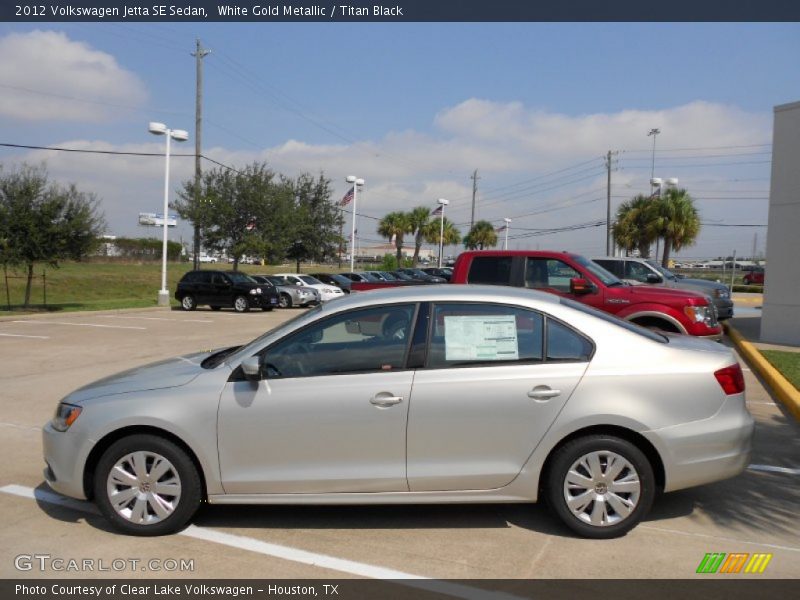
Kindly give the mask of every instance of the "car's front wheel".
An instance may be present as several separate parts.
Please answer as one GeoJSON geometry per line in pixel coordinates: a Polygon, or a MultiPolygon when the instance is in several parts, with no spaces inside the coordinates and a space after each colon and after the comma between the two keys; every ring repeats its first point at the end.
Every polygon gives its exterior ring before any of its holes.
{"type": "Polygon", "coordinates": [[[292,300],[289,295],[285,293],[281,293],[279,297],[279,306],[282,308],[290,308],[292,305],[292,300]]]}
{"type": "Polygon", "coordinates": [[[244,296],[237,296],[234,300],[233,307],[236,312],[246,312],[250,310],[250,305],[248,299],[244,296]]]}
{"type": "Polygon", "coordinates": [[[184,526],[196,512],[202,499],[201,481],[197,470],[191,459],[183,449],[166,439],[151,434],[138,434],[123,438],[112,444],[101,457],[95,470],[94,487],[95,499],[103,515],[118,529],[128,534],[144,536],[162,535],[175,532],[184,526]]]}
{"type": "Polygon", "coordinates": [[[182,309],[187,311],[191,311],[196,309],[197,305],[195,298],[191,295],[185,295],[181,301],[181,305],[182,309]]]}
{"type": "Polygon", "coordinates": [[[587,538],[603,539],[621,536],[631,530],[648,512],[655,496],[655,479],[651,464],[643,452],[633,444],[623,439],[607,435],[592,435],[573,440],[558,449],[553,459],[547,480],[547,498],[552,508],[561,520],[574,531],[587,538]]]}

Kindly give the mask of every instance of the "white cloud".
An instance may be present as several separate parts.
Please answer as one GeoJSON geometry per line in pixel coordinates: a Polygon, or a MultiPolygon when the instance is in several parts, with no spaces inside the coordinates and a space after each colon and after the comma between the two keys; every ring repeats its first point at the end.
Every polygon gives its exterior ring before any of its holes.
{"type": "MultiPolygon", "coordinates": [[[[477,218],[502,223],[502,217],[513,217],[512,236],[528,229],[563,226],[605,219],[606,177],[601,158],[609,149],[629,151],[620,155],[620,170],[613,172],[613,206],[649,188],[651,142],[646,134],[652,126],[662,129],[657,141],[659,149],[743,146],[768,142],[771,135],[771,114],[748,113],[738,108],[700,101],[659,111],[623,110],[615,113],[572,116],[528,108],[517,102],[505,103],[471,99],[438,113],[433,133],[407,131],[387,133],[383,138],[350,144],[316,145],[294,139],[256,152],[220,147],[205,148],[204,154],[233,167],[264,160],[276,171],[292,177],[305,171],[315,174],[321,171],[333,180],[337,200],[346,190],[345,175],[354,174],[367,179],[363,196],[359,197],[358,212],[378,218],[393,210],[408,210],[420,204],[434,208],[439,197],[450,199],[446,215],[458,224],[470,221],[472,183],[469,178],[475,168],[479,168],[477,218]],[[548,177],[540,176],[593,159],[591,164],[548,177]]],[[[163,192],[163,159],[46,152],[25,154],[30,163],[45,159],[55,180],[76,182],[81,189],[98,192],[113,233],[143,235],[133,224],[139,211],[157,211],[163,192]]],[[[698,152],[661,152],[657,158],[657,176],[678,177],[688,189],[723,191],[696,194],[703,219],[731,222],[766,222],[766,200],[715,200],[713,196],[737,196],[728,190],[768,189],[768,182],[741,181],[752,177],[769,178],[769,164],[744,167],[673,168],[669,165],[700,164],[702,159],[668,160],[667,156],[697,155],[698,152]]],[[[510,246],[567,249],[587,254],[602,252],[606,246],[601,227],[509,242],[510,246]]],[[[687,255],[718,255],[720,245],[750,249],[753,230],[708,228],[687,255]]],[[[116,145],[98,141],[53,141],[53,145],[101,150],[163,152],[163,143],[116,145]]],[[[172,160],[172,189],[193,174],[192,158],[172,160]]],[[[369,229],[376,221],[366,220],[359,223],[359,231],[367,238],[379,237],[369,229]]],[[[173,152],[192,152],[190,146],[173,146],[173,152]]],[[[187,240],[189,227],[178,230],[187,240]]],[[[747,150],[711,151],[720,154],[747,150]]],[[[214,166],[204,161],[204,170],[214,166]]]]}
{"type": "Polygon", "coordinates": [[[12,33],[0,39],[0,83],[2,90],[0,97],[0,116],[32,121],[99,121],[109,118],[112,112],[119,113],[119,108],[106,105],[135,105],[147,99],[145,87],[137,76],[121,67],[112,55],[92,48],[87,44],[69,39],[65,33],[37,30],[27,33],[12,33]],[[72,98],[91,99],[93,103],[85,102],[65,101],[65,97],[72,98]]]}

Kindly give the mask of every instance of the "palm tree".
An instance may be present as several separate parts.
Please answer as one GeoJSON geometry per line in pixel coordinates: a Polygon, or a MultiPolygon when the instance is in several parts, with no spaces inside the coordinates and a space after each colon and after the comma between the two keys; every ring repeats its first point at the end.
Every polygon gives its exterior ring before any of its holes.
{"type": "Polygon", "coordinates": [[[400,211],[396,211],[388,214],[379,222],[378,229],[379,235],[390,240],[394,239],[398,267],[401,265],[403,240],[404,235],[412,231],[408,214],[400,211]]]}
{"type": "Polygon", "coordinates": [[[654,202],[654,215],[653,228],[657,235],[664,239],[662,266],[667,268],[671,249],[678,251],[687,246],[693,245],[700,231],[700,224],[699,215],[692,198],[685,189],[672,189],[667,190],[665,194],[654,202]]]}
{"type": "Polygon", "coordinates": [[[482,250],[488,247],[494,247],[497,243],[497,235],[493,225],[489,221],[482,220],[475,223],[467,235],[464,239],[465,248],[473,250],[478,249],[482,250]]]}
{"type": "Polygon", "coordinates": [[[415,208],[409,213],[407,213],[408,218],[411,229],[410,232],[414,234],[415,238],[415,246],[413,258],[413,264],[416,266],[427,227],[432,223],[430,216],[430,210],[426,207],[420,206],[415,208]]]}
{"type": "Polygon", "coordinates": [[[613,227],[613,234],[617,244],[628,252],[638,249],[641,257],[648,258],[650,246],[659,235],[654,227],[655,215],[655,200],[648,196],[638,195],[632,199],[621,204],[617,210],[616,221],[613,227]]]}
{"type": "Polygon", "coordinates": [[[437,245],[437,252],[440,242],[440,231],[442,234],[442,249],[448,245],[454,245],[460,243],[462,239],[461,233],[450,220],[444,217],[443,224],[437,220],[431,220],[425,230],[425,240],[429,243],[437,245]]]}

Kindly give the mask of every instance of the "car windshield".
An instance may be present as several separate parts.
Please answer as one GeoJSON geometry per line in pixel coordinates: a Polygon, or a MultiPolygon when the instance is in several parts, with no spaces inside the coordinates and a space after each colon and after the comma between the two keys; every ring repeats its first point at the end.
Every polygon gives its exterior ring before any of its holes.
{"type": "Polygon", "coordinates": [[[329,277],[338,284],[342,284],[347,285],[351,282],[348,278],[341,275],[335,274],[328,275],[328,278],[329,277]]]}
{"type": "Polygon", "coordinates": [[[387,280],[390,281],[394,281],[398,280],[398,277],[388,272],[380,272],[383,277],[387,280]]]}
{"type": "Polygon", "coordinates": [[[322,282],[315,278],[309,275],[302,275],[297,277],[307,285],[322,285],[322,282]]]}
{"type": "Polygon", "coordinates": [[[239,272],[229,272],[225,274],[235,283],[256,283],[256,281],[249,276],[239,272]]]}
{"type": "Polygon", "coordinates": [[[279,277],[273,276],[267,276],[266,279],[271,283],[274,285],[285,285],[285,281],[279,277]]]}
{"type": "Polygon", "coordinates": [[[647,264],[651,266],[661,273],[666,279],[674,280],[677,279],[677,276],[667,269],[661,266],[657,261],[651,260],[646,260],[647,264]]]}
{"type": "Polygon", "coordinates": [[[592,315],[604,321],[618,326],[631,332],[660,343],[668,343],[669,339],[665,336],[661,334],[631,322],[627,321],[605,312],[568,298],[559,297],[559,302],[581,312],[592,315]]]}
{"type": "Polygon", "coordinates": [[[581,256],[575,257],[575,261],[582,266],[607,286],[624,285],[623,282],[614,275],[596,263],[581,256]]]}
{"type": "Polygon", "coordinates": [[[360,275],[370,282],[380,282],[381,280],[379,277],[371,273],[367,272],[359,273],[359,275],[360,275]]]}

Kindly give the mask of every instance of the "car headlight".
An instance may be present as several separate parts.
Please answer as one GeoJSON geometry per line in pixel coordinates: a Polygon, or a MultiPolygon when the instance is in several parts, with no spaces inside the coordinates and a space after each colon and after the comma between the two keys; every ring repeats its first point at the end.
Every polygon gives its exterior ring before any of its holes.
{"type": "Polygon", "coordinates": [[[262,293],[262,292],[261,288],[255,288],[253,289],[252,289],[248,292],[252,295],[257,295],[262,293]]]}
{"type": "Polygon", "coordinates": [[[709,326],[715,321],[713,310],[708,306],[686,306],[684,309],[684,314],[696,323],[704,323],[709,326]]]}
{"type": "Polygon", "coordinates": [[[726,288],[716,288],[714,291],[714,296],[717,298],[721,298],[726,299],[730,297],[730,293],[728,289],[726,288]]]}
{"type": "Polygon", "coordinates": [[[323,290],[327,293],[335,293],[335,290],[330,288],[326,288],[323,290]]]}
{"type": "Polygon", "coordinates": [[[64,432],[71,426],[82,412],[82,408],[77,406],[61,402],[58,406],[51,422],[52,427],[57,431],[64,432]]]}

